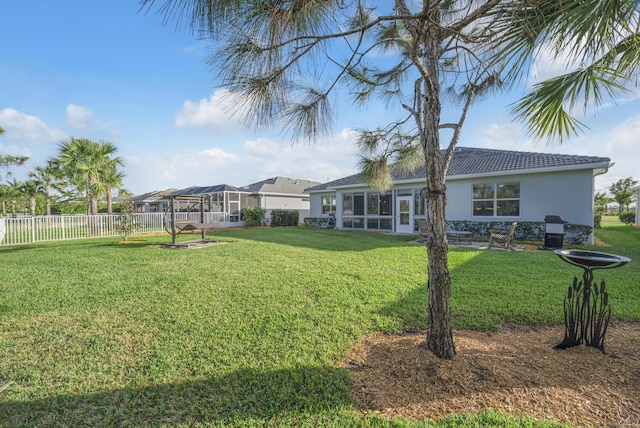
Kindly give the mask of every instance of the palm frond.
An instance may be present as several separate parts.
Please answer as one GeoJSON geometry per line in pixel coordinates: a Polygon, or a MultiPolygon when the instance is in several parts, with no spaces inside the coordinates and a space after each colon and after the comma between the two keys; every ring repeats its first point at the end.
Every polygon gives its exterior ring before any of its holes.
{"type": "Polygon", "coordinates": [[[573,117],[570,113],[578,103],[582,102],[585,111],[592,102],[596,106],[600,106],[604,101],[606,96],[611,97],[624,88],[620,80],[624,78],[616,69],[604,68],[599,64],[595,64],[590,67],[580,69],[535,85],[531,92],[513,105],[512,111],[517,119],[528,126],[533,136],[538,139],[547,138],[557,138],[561,141],[583,130],[586,126],[573,117]]]}

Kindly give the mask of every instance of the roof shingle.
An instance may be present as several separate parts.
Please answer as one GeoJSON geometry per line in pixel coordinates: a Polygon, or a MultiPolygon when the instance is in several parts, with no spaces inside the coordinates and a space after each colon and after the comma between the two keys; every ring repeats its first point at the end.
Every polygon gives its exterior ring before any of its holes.
{"type": "MultiPolygon", "coordinates": [[[[447,173],[447,177],[505,172],[512,171],[531,170],[547,168],[560,168],[564,167],[606,163],[611,162],[609,158],[590,156],[554,154],[500,150],[480,148],[460,147],[456,148],[447,173]]],[[[364,180],[359,173],[342,178],[307,189],[311,192],[333,187],[364,184],[364,180]]],[[[402,176],[394,174],[394,181],[401,180],[419,179],[426,177],[426,169],[423,165],[410,173],[402,176]]],[[[444,156],[444,149],[440,154],[444,156]]]]}

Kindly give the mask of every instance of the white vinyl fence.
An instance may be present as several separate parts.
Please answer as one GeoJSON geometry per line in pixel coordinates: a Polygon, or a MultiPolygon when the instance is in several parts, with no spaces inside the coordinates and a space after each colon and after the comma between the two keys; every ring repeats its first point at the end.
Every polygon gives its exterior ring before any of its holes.
{"type": "MultiPolygon", "coordinates": [[[[0,217],[0,245],[11,245],[50,241],[103,237],[120,236],[118,229],[120,214],[109,215],[103,214],[94,216],[84,215],[21,216],[13,217],[0,217]]],[[[169,215],[164,213],[136,213],[136,222],[142,225],[135,230],[134,234],[163,232],[170,231],[170,224],[164,225],[170,221],[169,215]]],[[[242,225],[242,222],[229,222],[229,215],[224,213],[213,213],[205,212],[204,224],[216,224],[222,228],[242,225]]],[[[182,221],[190,220],[196,223],[202,223],[199,213],[176,213],[176,221],[182,221]]]]}

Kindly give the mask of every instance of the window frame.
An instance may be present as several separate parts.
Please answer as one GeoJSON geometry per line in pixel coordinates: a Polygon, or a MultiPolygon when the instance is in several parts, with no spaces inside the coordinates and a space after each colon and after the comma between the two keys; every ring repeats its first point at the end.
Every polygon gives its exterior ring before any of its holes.
{"type": "Polygon", "coordinates": [[[336,214],[337,206],[336,201],[337,203],[337,198],[335,194],[325,194],[321,196],[321,216],[328,216],[336,214]],[[325,198],[329,198],[329,202],[327,205],[325,202],[325,198]],[[330,211],[324,211],[327,206],[330,211]]]}
{"type": "Polygon", "coordinates": [[[509,181],[499,182],[494,182],[472,183],[472,217],[499,218],[515,218],[520,217],[521,201],[521,181],[509,181]],[[506,197],[504,196],[500,197],[500,187],[513,186],[517,189],[515,192],[516,196],[510,195],[506,197]],[[505,209],[503,203],[511,203],[515,201],[517,205],[515,208],[516,214],[501,214],[500,211],[505,209]],[[483,204],[484,208],[481,212],[490,212],[490,214],[476,214],[476,204],[483,204]],[[486,189],[476,189],[482,186],[486,189]]]}

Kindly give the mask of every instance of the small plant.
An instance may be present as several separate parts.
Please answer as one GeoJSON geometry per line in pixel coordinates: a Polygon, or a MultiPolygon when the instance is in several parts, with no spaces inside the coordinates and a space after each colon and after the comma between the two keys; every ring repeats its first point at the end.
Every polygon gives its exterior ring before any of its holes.
{"type": "Polygon", "coordinates": [[[263,226],[264,222],[266,210],[260,207],[248,207],[243,210],[243,218],[246,227],[263,226]]]}
{"type": "Polygon", "coordinates": [[[130,236],[139,228],[143,226],[143,224],[138,222],[135,210],[135,204],[131,201],[126,201],[121,204],[121,213],[118,219],[117,223],[115,227],[122,237],[124,241],[127,241],[129,236],[130,236]]]}
{"type": "Polygon", "coordinates": [[[598,212],[594,214],[594,228],[598,228],[599,229],[601,228],[602,218],[602,213],[600,212],[598,212]]]}
{"type": "Polygon", "coordinates": [[[618,216],[619,220],[624,223],[628,225],[633,225],[635,222],[635,213],[632,211],[629,211],[625,212],[621,212],[618,216]]]}

